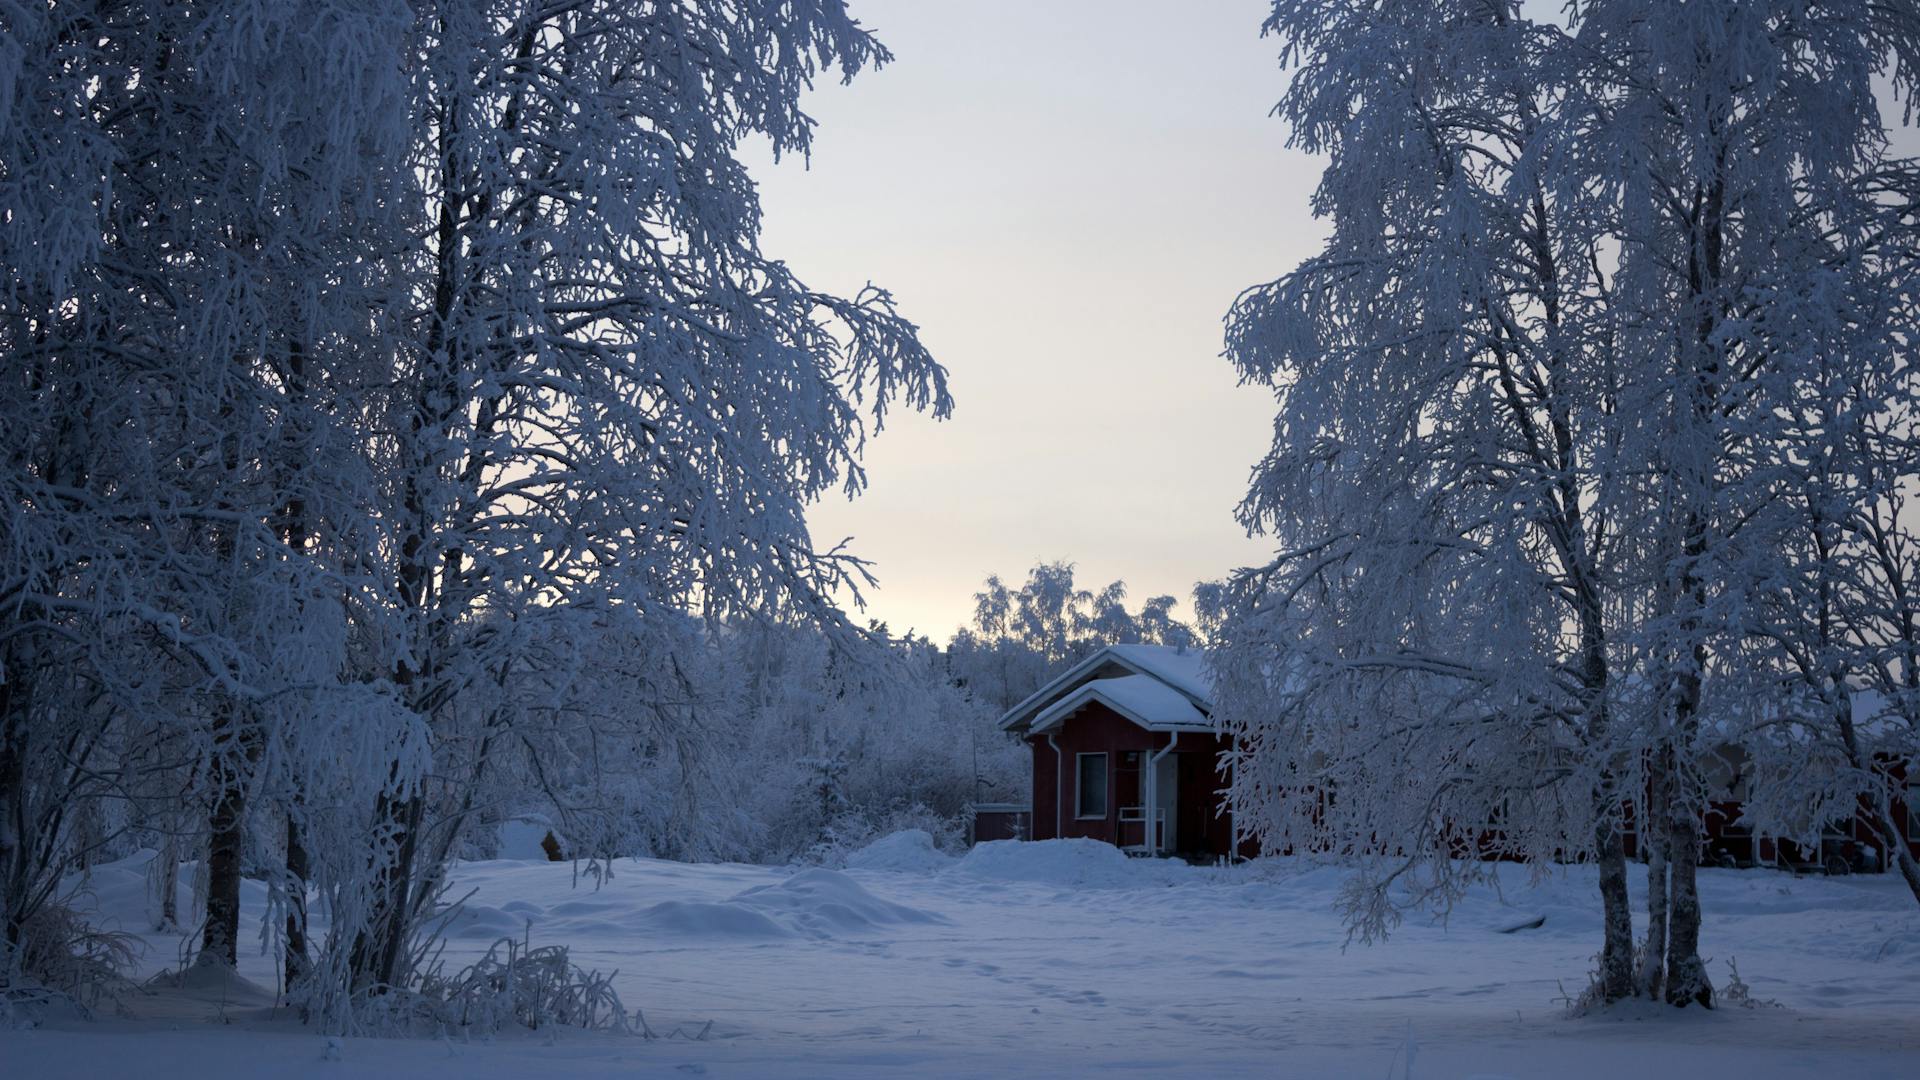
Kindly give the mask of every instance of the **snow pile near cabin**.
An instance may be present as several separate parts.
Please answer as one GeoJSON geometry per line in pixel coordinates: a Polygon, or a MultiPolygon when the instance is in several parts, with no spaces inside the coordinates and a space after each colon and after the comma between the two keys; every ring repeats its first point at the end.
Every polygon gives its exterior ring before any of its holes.
{"type": "Polygon", "coordinates": [[[880,899],[843,873],[816,867],[775,883],[753,887],[721,902],[666,900],[637,912],[632,924],[652,933],[700,938],[803,938],[824,939],[871,933],[884,927],[941,922],[939,915],[880,899]]]}
{"type": "Polygon", "coordinates": [[[878,898],[843,873],[825,869],[809,869],[777,883],[750,889],[734,897],[730,903],[765,913],[770,918],[790,926],[807,936],[828,937],[869,932],[891,925],[936,923],[944,920],[931,913],[878,898]]]}
{"type": "Polygon", "coordinates": [[[1176,868],[1167,861],[1132,860],[1113,845],[1083,837],[1037,841],[1002,840],[978,844],[951,869],[949,875],[1064,887],[1123,888],[1162,883],[1166,871],[1176,868]]]}
{"type": "Polygon", "coordinates": [[[938,850],[930,833],[921,829],[907,829],[887,835],[850,854],[845,861],[848,869],[926,873],[937,872],[951,867],[955,861],[953,857],[938,850]]]}

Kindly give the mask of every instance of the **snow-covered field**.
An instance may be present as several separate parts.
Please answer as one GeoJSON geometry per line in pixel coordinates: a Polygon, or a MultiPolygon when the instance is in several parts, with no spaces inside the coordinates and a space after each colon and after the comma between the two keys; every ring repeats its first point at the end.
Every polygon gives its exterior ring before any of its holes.
{"type": "MultiPolygon", "coordinates": [[[[1443,926],[1410,921],[1386,945],[1348,947],[1331,908],[1338,872],[1264,865],[1217,869],[1134,861],[1087,841],[985,845],[959,863],[896,837],[839,871],[628,861],[597,891],[562,864],[499,861],[461,865],[458,890],[475,889],[448,953],[472,955],[530,923],[534,943],[569,943],[582,966],[619,969],[619,992],[664,1039],[545,1033],[480,1040],[342,1040],[332,1061],[325,1040],[259,1008],[144,995],[128,1002],[129,1016],[0,1033],[0,1077],[283,1077],[829,1077],[1120,1076],[1645,1078],[1912,1077],[1920,1074],[1920,911],[1891,876],[1796,880],[1773,871],[1702,871],[1708,918],[1703,951],[1721,983],[1730,957],[1766,1007],[1702,1013],[1646,1005],[1570,1020],[1555,999],[1582,986],[1599,936],[1590,870],[1576,868],[1535,887],[1515,868],[1501,891],[1476,895],[1443,926]]],[[[88,889],[109,921],[144,930],[144,868],[139,858],[95,869],[88,889]]],[[[149,934],[148,970],[173,962],[179,939],[149,934]]],[[[271,958],[244,958],[242,975],[271,986],[271,958]]],[[[252,891],[248,933],[257,933],[260,895],[252,891]]]]}

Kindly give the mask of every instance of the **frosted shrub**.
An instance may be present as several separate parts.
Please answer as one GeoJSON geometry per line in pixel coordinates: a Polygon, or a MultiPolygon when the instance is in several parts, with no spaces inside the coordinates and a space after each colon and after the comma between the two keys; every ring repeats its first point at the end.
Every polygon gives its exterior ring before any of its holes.
{"type": "Polygon", "coordinates": [[[532,947],[529,934],[518,940],[502,937],[479,961],[448,976],[432,970],[422,978],[418,997],[430,1011],[433,1019],[445,1027],[493,1032],[514,1026],[535,1030],[556,1026],[623,1032],[630,1031],[629,1017],[611,982],[615,972],[586,971],[572,963],[565,945],[532,947]]]}
{"type": "Polygon", "coordinates": [[[1731,1006],[1750,1009],[1759,1008],[1780,1008],[1779,1002],[1770,999],[1758,999],[1752,996],[1752,988],[1742,978],[1738,970],[1736,959],[1729,957],[1728,962],[1729,973],[1726,982],[1721,989],[1721,1000],[1731,1006]]]}
{"type": "Polygon", "coordinates": [[[953,854],[963,853],[965,845],[966,814],[950,815],[941,813],[922,804],[916,803],[905,806],[895,806],[873,813],[849,813],[837,816],[827,828],[824,837],[803,851],[799,861],[835,868],[844,867],[849,856],[881,838],[907,830],[921,830],[931,835],[936,849],[953,854]]]}
{"type": "Polygon", "coordinates": [[[100,930],[86,923],[76,912],[65,906],[49,904],[38,909],[23,925],[20,942],[12,956],[0,943],[0,970],[10,975],[0,983],[0,1027],[36,1023],[48,1008],[66,1006],[88,1016],[105,999],[112,999],[133,986],[126,976],[136,962],[137,939],[129,934],[100,930]]]}

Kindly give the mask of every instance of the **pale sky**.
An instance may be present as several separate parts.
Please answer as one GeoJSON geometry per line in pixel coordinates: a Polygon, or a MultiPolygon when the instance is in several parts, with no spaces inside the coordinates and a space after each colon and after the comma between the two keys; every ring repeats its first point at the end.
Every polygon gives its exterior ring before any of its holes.
{"type": "Polygon", "coordinates": [[[1232,513],[1269,438],[1274,408],[1266,390],[1241,387],[1221,354],[1222,318],[1240,289],[1281,275],[1314,249],[1323,233],[1306,209],[1318,166],[1284,147],[1285,127],[1267,114],[1283,88],[1276,41],[1258,36],[1265,0],[853,0],[852,12],[893,50],[896,62],[847,86],[823,85],[805,103],[820,125],[811,165],[752,158],[766,209],[764,248],[815,287],[850,295],[868,280],[890,289],[950,375],[956,413],[942,424],[899,411],[866,454],[871,489],[854,503],[834,496],[809,515],[818,546],[848,537],[881,578],[866,614],[943,641],[971,615],[971,596],[990,572],[1017,581],[1037,560],[1071,560],[1084,587],[1125,579],[1132,607],[1151,594],[1174,593],[1189,616],[1191,585],[1261,559],[1266,546],[1244,536],[1232,513]]]}

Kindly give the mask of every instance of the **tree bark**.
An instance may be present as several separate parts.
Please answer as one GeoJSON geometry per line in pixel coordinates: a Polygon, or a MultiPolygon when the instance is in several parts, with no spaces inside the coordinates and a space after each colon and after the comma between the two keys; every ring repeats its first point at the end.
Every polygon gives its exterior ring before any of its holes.
{"type": "Polygon", "coordinates": [[[179,925],[178,906],[178,895],[180,852],[179,836],[181,827],[179,822],[170,822],[166,825],[167,833],[156,856],[156,886],[160,908],[157,931],[177,931],[179,925]]]}
{"type": "Polygon", "coordinates": [[[1690,799],[1675,799],[1669,833],[1671,872],[1669,893],[1671,920],[1666,962],[1667,971],[1666,1000],[1677,1007],[1695,1004],[1711,1009],[1714,1004],[1714,990],[1698,952],[1698,945],[1702,913],[1697,890],[1696,873],[1701,840],[1697,818],[1690,799]]]}
{"type": "Polygon", "coordinates": [[[1623,837],[1613,815],[1612,799],[1604,794],[1597,800],[1601,805],[1601,815],[1594,833],[1599,876],[1599,889],[1603,903],[1603,948],[1601,956],[1600,986],[1604,1000],[1609,1004],[1633,995],[1632,925],[1623,837]]]}
{"type": "Polygon", "coordinates": [[[209,773],[216,793],[209,817],[206,918],[203,930],[201,960],[236,967],[246,810],[245,773],[243,762],[250,756],[246,744],[251,742],[243,728],[242,706],[231,702],[215,730],[215,760],[209,773]]]}
{"type": "Polygon", "coordinates": [[[27,888],[27,856],[24,841],[27,814],[25,778],[25,693],[20,691],[24,672],[16,654],[4,657],[7,666],[0,669],[0,986],[8,985],[17,971],[27,888]]]}
{"type": "Polygon", "coordinates": [[[290,993],[305,976],[309,967],[307,937],[307,886],[310,868],[301,825],[295,809],[290,806],[286,819],[285,858],[287,903],[288,907],[283,948],[283,990],[290,993]]]}
{"type": "MultiPolygon", "coordinates": [[[[1594,842],[1603,912],[1603,946],[1601,956],[1600,989],[1604,1001],[1610,1004],[1633,995],[1633,947],[1631,911],[1616,777],[1610,769],[1604,771],[1594,794],[1594,842]]],[[[1596,601],[1582,605],[1584,666],[1583,679],[1588,711],[1587,735],[1590,743],[1600,754],[1609,753],[1606,741],[1612,728],[1607,697],[1608,668],[1605,654],[1601,607],[1596,601]]]]}
{"type": "Polygon", "coordinates": [[[1652,1000],[1660,1000],[1664,983],[1670,907],[1667,830],[1663,826],[1670,812],[1670,796],[1668,772],[1671,755],[1669,748],[1662,746],[1651,754],[1647,805],[1644,816],[1643,838],[1647,849],[1647,887],[1648,929],[1643,951],[1639,980],[1640,993],[1652,1000]]]}

